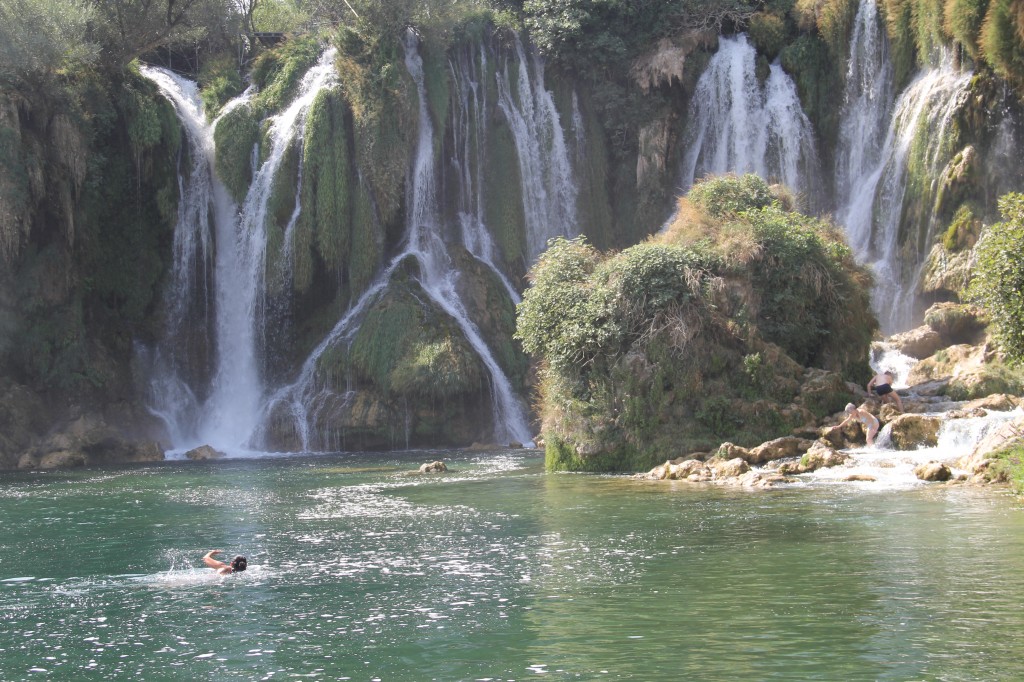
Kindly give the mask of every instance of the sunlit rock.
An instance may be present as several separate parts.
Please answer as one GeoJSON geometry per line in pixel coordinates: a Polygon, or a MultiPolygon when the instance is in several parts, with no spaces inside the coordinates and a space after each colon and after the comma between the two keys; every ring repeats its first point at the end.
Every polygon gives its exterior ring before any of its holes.
{"type": "Polygon", "coordinates": [[[928,481],[933,481],[943,482],[952,479],[952,472],[947,465],[937,461],[932,461],[920,465],[915,468],[914,472],[918,479],[928,481]]]}
{"type": "Polygon", "coordinates": [[[890,424],[890,435],[894,448],[901,450],[910,450],[922,447],[936,447],[938,432],[942,422],[942,418],[915,414],[904,414],[896,417],[890,424]]]}
{"type": "Polygon", "coordinates": [[[224,457],[225,453],[219,451],[208,445],[202,445],[185,453],[185,455],[188,459],[197,461],[219,459],[224,457]]]}
{"type": "Polygon", "coordinates": [[[441,473],[449,471],[443,461],[434,461],[429,463],[425,463],[420,466],[418,471],[423,474],[432,473],[441,473]]]}

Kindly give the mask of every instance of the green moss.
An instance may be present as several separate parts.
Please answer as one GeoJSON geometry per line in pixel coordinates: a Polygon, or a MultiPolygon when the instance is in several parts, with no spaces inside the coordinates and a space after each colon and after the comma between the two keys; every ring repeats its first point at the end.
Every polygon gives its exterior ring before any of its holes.
{"type": "Polygon", "coordinates": [[[252,179],[252,162],[253,150],[260,140],[260,121],[255,110],[247,104],[236,108],[224,116],[218,123],[214,133],[216,149],[216,158],[215,163],[217,174],[236,202],[241,203],[245,197],[252,179]]]}
{"type": "Polygon", "coordinates": [[[805,112],[818,134],[821,144],[823,166],[828,167],[828,151],[834,148],[838,136],[840,107],[836,106],[836,93],[842,92],[842,66],[845,62],[832,57],[827,43],[820,37],[813,35],[802,35],[781,50],[779,58],[782,66],[795,80],[801,103],[805,112]]]}
{"type": "Polygon", "coordinates": [[[916,69],[918,61],[917,48],[915,40],[916,32],[914,26],[914,9],[915,0],[883,0],[878,5],[884,19],[887,33],[890,43],[890,58],[893,64],[894,82],[897,89],[901,89],[909,80],[916,69]]]}
{"type": "Polygon", "coordinates": [[[221,55],[204,61],[200,71],[199,80],[204,108],[207,118],[212,121],[226,102],[242,93],[244,89],[244,84],[239,73],[237,61],[230,55],[221,55]]]}
{"type": "Polygon", "coordinates": [[[748,34],[752,43],[756,49],[770,60],[775,60],[788,38],[786,25],[783,18],[770,12],[758,12],[751,17],[748,26],[748,34]]]}
{"type": "Polygon", "coordinates": [[[1024,495],[1024,444],[1018,442],[1012,446],[992,454],[993,462],[984,473],[987,480],[994,482],[1004,482],[1009,483],[1014,493],[1018,495],[1024,495]]]}
{"type": "Polygon", "coordinates": [[[980,55],[979,39],[989,0],[947,0],[945,4],[944,21],[943,28],[946,35],[960,44],[973,59],[977,59],[980,55]]]}
{"type": "Polygon", "coordinates": [[[260,90],[255,99],[255,107],[267,113],[281,111],[297,92],[302,78],[317,61],[323,51],[322,44],[313,36],[303,36],[284,41],[274,48],[261,54],[254,60],[251,72],[252,81],[260,90]]]}
{"type": "Polygon", "coordinates": [[[947,229],[942,238],[942,244],[947,251],[955,253],[972,246],[976,240],[981,228],[981,221],[976,218],[971,204],[962,204],[956,211],[947,229]]]}
{"type": "Polygon", "coordinates": [[[499,248],[509,271],[524,273],[527,267],[526,256],[526,236],[524,231],[525,219],[522,194],[522,182],[514,139],[502,118],[500,124],[493,126],[487,133],[487,163],[484,169],[484,205],[486,222],[499,248]]]}
{"type": "MultiPolygon", "coordinates": [[[[447,55],[442,51],[427,44],[421,49],[424,67],[424,78],[429,110],[435,131],[444,130],[448,123],[450,96],[450,89],[448,63],[447,55]]],[[[435,135],[435,145],[438,152],[443,135],[435,135]]]]}
{"type": "Polygon", "coordinates": [[[362,182],[357,182],[355,190],[352,225],[351,249],[348,255],[349,278],[351,294],[354,298],[365,290],[372,281],[375,274],[380,266],[383,252],[380,229],[368,190],[362,182]]]}

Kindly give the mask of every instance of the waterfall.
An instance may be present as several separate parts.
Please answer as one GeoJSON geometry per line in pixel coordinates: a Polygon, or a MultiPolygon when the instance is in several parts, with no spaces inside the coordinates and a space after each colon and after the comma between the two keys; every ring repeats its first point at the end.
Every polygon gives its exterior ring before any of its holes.
{"type": "Polygon", "coordinates": [[[778,63],[773,63],[763,87],[755,75],[755,51],[744,34],[733,37],[721,37],[718,50],[699,79],[691,101],[686,147],[683,163],[683,187],[688,188],[698,179],[706,174],[753,173],[771,181],[780,181],[795,191],[813,196],[818,164],[812,125],[801,108],[795,85],[778,63]]]}
{"type": "MultiPolygon", "coordinates": [[[[351,394],[338,395],[323,385],[318,377],[318,363],[326,351],[336,344],[350,342],[363,315],[389,284],[394,273],[410,256],[420,265],[419,284],[434,303],[455,321],[487,370],[491,381],[494,441],[532,443],[524,410],[510,383],[485,343],[479,330],[469,317],[457,290],[459,272],[455,269],[443,237],[443,223],[438,203],[440,192],[434,148],[434,131],[430,116],[422,63],[415,34],[409,31],[405,43],[405,65],[416,86],[419,103],[419,130],[408,186],[406,232],[400,251],[308,357],[296,382],[277,390],[264,405],[263,429],[273,413],[283,411],[292,422],[305,451],[321,444],[316,429],[317,418],[323,410],[351,399],[351,394]]],[[[489,252],[479,239],[487,230],[471,231],[462,233],[468,249],[482,259],[489,258],[489,252]]],[[[482,226],[479,202],[463,196],[468,203],[460,203],[460,213],[469,213],[471,227],[482,226]]],[[[469,153],[460,169],[460,183],[472,182],[478,188],[481,176],[473,171],[469,153]]],[[[468,117],[475,116],[474,107],[468,107],[464,113],[468,117]]],[[[468,136],[468,127],[461,131],[468,136]]]]}
{"type": "MultiPolygon", "coordinates": [[[[176,252],[170,323],[186,326],[195,320],[174,319],[175,300],[181,297],[177,280],[193,278],[195,255],[187,256],[188,247],[183,245],[180,274],[177,242],[186,244],[198,234],[205,250],[209,248],[209,205],[214,206],[213,335],[215,349],[214,368],[208,396],[201,404],[187,383],[173,374],[156,374],[153,379],[154,411],[165,419],[177,450],[205,443],[225,451],[244,449],[258,425],[264,396],[259,345],[264,322],[266,227],[267,207],[274,181],[286,151],[301,133],[307,110],[318,92],[334,83],[334,49],[328,49],[304,77],[295,98],[284,111],[268,120],[270,146],[266,160],[256,168],[253,181],[241,209],[234,204],[214,173],[213,124],[206,124],[194,84],[155,68],[144,71],[173,103],[189,137],[195,162],[188,189],[182,194],[175,240],[176,252]]],[[[232,102],[226,110],[239,106],[244,102],[232,102]]]]}
{"type": "Polygon", "coordinates": [[[850,54],[847,67],[836,159],[836,194],[841,203],[846,203],[869,174],[878,166],[894,96],[893,71],[888,52],[888,41],[875,0],[861,0],[855,20],[849,50],[850,54]]]}
{"type": "Polygon", "coordinates": [[[483,175],[486,162],[487,103],[487,88],[480,75],[487,73],[487,52],[482,43],[479,50],[479,66],[468,49],[460,52],[454,62],[449,61],[449,69],[456,94],[452,114],[453,155],[452,162],[458,182],[458,218],[463,244],[472,255],[491,269],[498,277],[512,300],[518,304],[522,297],[498,265],[495,245],[485,222],[484,209],[483,175]]]}
{"type": "Polygon", "coordinates": [[[543,64],[536,55],[529,59],[517,34],[514,41],[517,63],[517,78],[512,82],[508,58],[496,71],[498,106],[508,124],[514,139],[522,184],[522,195],[525,219],[527,256],[531,263],[546,248],[548,240],[557,236],[575,237],[579,232],[576,207],[578,192],[557,110],[552,95],[544,86],[543,64]]]}
{"type": "MultiPolygon", "coordinates": [[[[900,233],[903,219],[909,160],[916,139],[921,135],[927,136],[920,160],[931,178],[937,177],[948,158],[947,136],[951,131],[954,114],[960,106],[972,74],[955,69],[951,55],[946,55],[939,66],[927,69],[916,77],[896,101],[886,134],[873,163],[866,159],[855,175],[851,173],[842,188],[847,193],[837,212],[837,219],[845,228],[850,243],[859,261],[872,265],[876,278],[873,305],[884,333],[889,334],[904,330],[912,325],[915,313],[917,279],[924,259],[918,236],[909,236],[909,248],[903,248],[900,233]]],[[[843,135],[851,135],[841,141],[841,148],[849,150],[860,144],[855,125],[841,128],[843,135]]],[[[845,120],[851,120],[862,115],[851,111],[845,120]]],[[[843,173],[849,173],[853,165],[848,162],[843,173]]],[[[927,197],[914,197],[915,201],[923,201],[927,197]]],[[[866,107],[871,104],[862,99],[861,104],[866,107]]]]}

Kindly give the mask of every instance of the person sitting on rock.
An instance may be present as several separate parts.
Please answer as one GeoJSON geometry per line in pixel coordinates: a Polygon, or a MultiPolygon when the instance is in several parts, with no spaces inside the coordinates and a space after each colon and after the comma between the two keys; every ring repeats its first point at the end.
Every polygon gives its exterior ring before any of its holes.
{"type": "Polygon", "coordinates": [[[839,426],[841,427],[854,420],[860,421],[866,434],[866,443],[868,447],[873,446],[874,438],[878,431],[880,426],[880,422],[873,414],[862,408],[857,407],[852,403],[848,403],[845,408],[845,412],[847,417],[839,426]]]}
{"type": "Polygon", "coordinates": [[[225,575],[245,571],[247,567],[247,559],[243,556],[236,556],[229,564],[213,558],[213,556],[222,552],[224,550],[210,550],[203,558],[204,563],[209,567],[215,569],[218,574],[225,575]]]}
{"type": "Polygon", "coordinates": [[[892,387],[895,376],[891,371],[887,370],[874,376],[867,384],[867,391],[876,395],[881,399],[882,403],[890,402],[894,404],[900,412],[904,412],[901,399],[899,395],[892,387]]]}

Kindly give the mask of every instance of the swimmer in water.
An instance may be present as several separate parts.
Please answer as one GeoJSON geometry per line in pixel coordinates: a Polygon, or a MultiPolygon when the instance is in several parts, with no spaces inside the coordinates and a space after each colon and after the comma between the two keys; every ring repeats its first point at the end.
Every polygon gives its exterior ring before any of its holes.
{"type": "Polygon", "coordinates": [[[210,550],[203,558],[204,563],[209,567],[216,570],[217,574],[224,575],[245,571],[247,567],[247,559],[243,556],[236,556],[229,564],[212,557],[224,550],[216,550],[210,550]]]}
{"type": "Polygon", "coordinates": [[[879,420],[872,414],[863,408],[859,408],[851,403],[847,403],[845,410],[847,417],[840,425],[841,427],[854,420],[860,421],[864,429],[866,436],[866,445],[873,446],[874,437],[877,433],[880,426],[879,420]]]}

